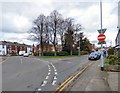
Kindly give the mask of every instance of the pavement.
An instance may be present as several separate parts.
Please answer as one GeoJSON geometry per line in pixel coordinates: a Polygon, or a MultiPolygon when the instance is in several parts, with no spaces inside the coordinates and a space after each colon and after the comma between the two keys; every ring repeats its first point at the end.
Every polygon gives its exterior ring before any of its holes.
{"type": "Polygon", "coordinates": [[[108,79],[107,79],[109,86],[112,91],[119,91],[120,93],[120,89],[118,85],[120,84],[117,82],[120,82],[120,79],[119,78],[120,72],[107,72],[108,74],[108,79]]]}
{"type": "Polygon", "coordinates": [[[69,91],[117,91],[116,93],[118,93],[118,76],[118,72],[111,72],[101,71],[100,68],[100,61],[91,61],[95,63],[94,64],[88,68],[85,72],[85,73],[82,74],[74,83],[70,89],[69,87],[69,91]]]}

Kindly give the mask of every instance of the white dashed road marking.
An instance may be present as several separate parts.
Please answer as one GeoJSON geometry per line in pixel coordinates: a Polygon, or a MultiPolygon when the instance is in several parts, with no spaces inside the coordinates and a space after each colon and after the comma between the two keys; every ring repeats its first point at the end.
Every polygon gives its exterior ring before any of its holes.
{"type": "MultiPolygon", "coordinates": [[[[55,66],[53,65],[53,63],[51,63],[48,65],[48,69],[50,69],[48,70],[48,74],[42,84],[41,84],[42,87],[46,85],[48,81],[47,80],[49,79],[51,73],[51,66],[53,67],[54,70],[54,77],[53,77],[52,85],[56,85],[56,82],[57,82],[57,74],[58,74],[55,66]],[[50,66],[50,65],[52,65],[50,66]]],[[[39,88],[37,89],[37,91],[41,91],[43,89],[39,88]]]]}
{"type": "Polygon", "coordinates": [[[46,79],[50,78],[48,77],[50,76],[46,76],[46,79]]]}
{"type": "Polygon", "coordinates": [[[50,65],[47,66],[50,67],[50,65]]]}
{"type": "Polygon", "coordinates": [[[56,75],[59,73],[55,72],[55,76],[56,75]]]}
{"type": "Polygon", "coordinates": [[[38,91],[41,91],[43,89],[39,88],[38,91]]]}
{"type": "Polygon", "coordinates": [[[55,72],[58,70],[54,69],[55,72]]]}
{"type": "Polygon", "coordinates": [[[55,77],[54,75],[54,80],[57,79],[56,75],[55,77]]]}
{"type": "Polygon", "coordinates": [[[48,75],[50,75],[50,72],[48,72],[48,75]]]}
{"type": "Polygon", "coordinates": [[[56,85],[56,82],[58,81],[54,80],[53,79],[52,85],[56,85]]]}
{"type": "Polygon", "coordinates": [[[40,86],[45,86],[47,83],[47,81],[43,81],[43,84],[40,86]]]}

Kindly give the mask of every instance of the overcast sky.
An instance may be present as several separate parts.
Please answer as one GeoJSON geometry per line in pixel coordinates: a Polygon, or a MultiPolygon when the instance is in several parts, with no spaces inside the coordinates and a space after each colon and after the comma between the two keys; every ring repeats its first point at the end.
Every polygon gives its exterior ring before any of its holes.
{"type": "MultiPolygon", "coordinates": [[[[35,44],[37,43],[27,40],[28,35],[27,31],[32,27],[32,23],[35,18],[42,13],[46,15],[46,16],[50,14],[53,10],[56,10],[63,15],[64,18],[68,17],[72,17],[75,18],[76,23],[80,23],[85,29],[83,31],[85,35],[91,42],[92,43],[97,45],[98,40],[97,39],[98,34],[99,34],[97,30],[100,29],[100,8],[98,0],[59,0],[61,1],[55,0],[12,0],[3,0],[4,1],[1,0],[0,7],[1,11],[0,12],[0,20],[2,20],[0,24],[0,40],[4,40],[9,41],[24,43],[32,45],[33,43],[35,44]]],[[[118,24],[118,1],[120,0],[103,0],[103,28],[107,28],[107,31],[105,32],[107,45],[108,47],[110,44],[115,45],[115,40],[118,30],[117,28],[118,24]]]]}

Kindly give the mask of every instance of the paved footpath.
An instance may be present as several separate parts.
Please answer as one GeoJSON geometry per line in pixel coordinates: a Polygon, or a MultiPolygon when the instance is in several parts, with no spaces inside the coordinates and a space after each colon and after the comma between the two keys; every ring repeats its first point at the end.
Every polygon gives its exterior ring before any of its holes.
{"type": "MultiPolygon", "coordinates": [[[[108,73],[104,71],[101,71],[100,68],[99,64],[100,66],[100,61],[91,61],[95,63],[87,69],[80,77],[76,80],[75,81],[72,86],[73,87],[70,87],[69,91],[113,91],[110,87],[110,86],[112,82],[109,83],[108,80],[110,81],[112,79],[112,81],[117,80],[117,79],[112,78],[109,77],[112,76],[108,73]]],[[[115,85],[118,83],[114,83],[114,87],[117,87],[118,90],[118,86],[119,85],[115,85]]],[[[117,82],[119,81],[114,81],[117,82]]],[[[117,90],[113,90],[116,91],[117,91],[117,90]]],[[[117,76],[115,77],[117,78],[117,76]]]]}

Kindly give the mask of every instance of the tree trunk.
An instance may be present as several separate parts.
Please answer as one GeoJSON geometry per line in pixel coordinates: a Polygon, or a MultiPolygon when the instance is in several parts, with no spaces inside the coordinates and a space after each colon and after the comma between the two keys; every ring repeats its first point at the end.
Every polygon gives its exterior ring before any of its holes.
{"type": "Polygon", "coordinates": [[[41,56],[43,56],[43,39],[42,41],[43,37],[42,35],[43,33],[43,23],[41,23],[41,35],[40,33],[41,37],[41,42],[40,40],[41,44],[41,56]]]}
{"type": "Polygon", "coordinates": [[[56,51],[57,53],[56,49],[56,45],[54,43],[54,51],[55,49],[54,53],[55,51],[54,56],[58,56],[57,55],[56,51]]]}
{"type": "Polygon", "coordinates": [[[70,55],[72,56],[72,48],[70,51],[70,55]]]}

